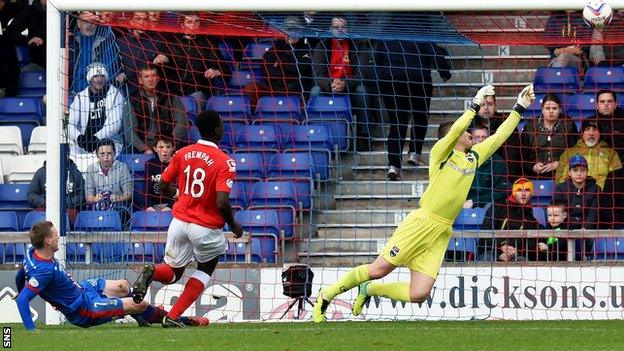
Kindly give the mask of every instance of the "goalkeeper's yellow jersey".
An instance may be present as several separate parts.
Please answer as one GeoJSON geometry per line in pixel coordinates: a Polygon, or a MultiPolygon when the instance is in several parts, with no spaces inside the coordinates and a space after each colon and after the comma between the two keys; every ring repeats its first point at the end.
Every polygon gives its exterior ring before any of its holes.
{"type": "Polygon", "coordinates": [[[521,115],[515,111],[511,112],[510,116],[501,124],[495,133],[482,142],[474,146],[466,153],[454,149],[459,138],[469,127],[476,113],[473,109],[468,109],[461,117],[454,122],[446,136],[436,142],[430,152],[429,169],[429,184],[420,201],[420,208],[435,219],[452,224],[461,210],[474,179],[476,170],[481,165],[499,148],[512,133],[521,119],[521,115]]]}

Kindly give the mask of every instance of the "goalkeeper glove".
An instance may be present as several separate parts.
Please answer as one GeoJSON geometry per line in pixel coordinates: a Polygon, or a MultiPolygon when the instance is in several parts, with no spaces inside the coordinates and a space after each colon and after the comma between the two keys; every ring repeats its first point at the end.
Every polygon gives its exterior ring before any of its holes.
{"type": "Polygon", "coordinates": [[[491,96],[495,95],[495,91],[493,86],[491,85],[486,85],[480,89],[472,100],[472,102],[470,108],[478,112],[480,108],[480,106],[484,104],[486,96],[491,96]]]}
{"type": "Polygon", "coordinates": [[[530,106],[535,99],[535,95],[534,91],[533,84],[529,84],[521,91],[518,97],[516,104],[513,106],[513,110],[521,114],[530,106]]]}

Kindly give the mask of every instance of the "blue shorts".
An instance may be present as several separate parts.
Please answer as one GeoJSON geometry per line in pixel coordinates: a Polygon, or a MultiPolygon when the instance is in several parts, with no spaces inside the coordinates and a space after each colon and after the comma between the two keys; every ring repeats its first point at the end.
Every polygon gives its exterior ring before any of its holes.
{"type": "Polygon", "coordinates": [[[66,315],[68,321],[77,326],[85,328],[102,324],[112,321],[114,317],[123,317],[125,314],[123,308],[123,304],[120,298],[110,298],[102,294],[106,284],[105,278],[99,278],[97,279],[89,279],[81,281],[79,284],[83,289],[83,302],[73,314],[66,315]]]}

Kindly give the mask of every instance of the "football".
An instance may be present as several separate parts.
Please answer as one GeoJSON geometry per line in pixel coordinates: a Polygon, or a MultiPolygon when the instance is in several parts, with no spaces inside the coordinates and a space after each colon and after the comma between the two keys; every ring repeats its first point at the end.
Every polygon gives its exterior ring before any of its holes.
{"type": "Polygon", "coordinates": [[[603,28],[609,24],[612,19],[613,12],[611,6],[604,0],[597,0],[588,2],[583,11],[583,17],[586,23],[590,26],[597,29],[603,28]]]}

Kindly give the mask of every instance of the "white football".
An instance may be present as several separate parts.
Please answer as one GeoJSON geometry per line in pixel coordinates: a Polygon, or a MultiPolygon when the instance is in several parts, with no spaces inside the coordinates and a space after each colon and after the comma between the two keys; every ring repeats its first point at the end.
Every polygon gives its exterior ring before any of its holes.
{"type": "Polygon", "coordinates": [[[603,28],[611,22],[613,14],[613,11],[610,5],[604,0],[594,0],[589,2],[588,2],[583,11],[583,16],[586,23],[590,26],[594,28],[603,28]]]}

